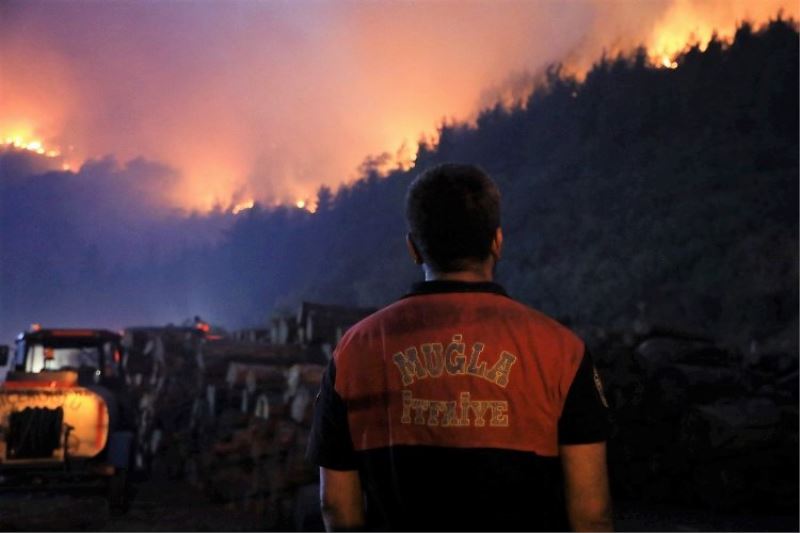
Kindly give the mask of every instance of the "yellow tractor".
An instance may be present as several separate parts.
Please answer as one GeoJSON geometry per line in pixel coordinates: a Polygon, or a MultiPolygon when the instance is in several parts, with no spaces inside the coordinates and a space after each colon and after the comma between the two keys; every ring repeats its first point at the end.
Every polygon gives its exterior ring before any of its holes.
{"type": "Polygon", "coordinates": [[[24,490],[30,488],[64,489],[80,486],[93,486],[106,490],[112,511],[123,511],[127,504],[129,490],[128,475],[131,464],[135,417],[123,372],[121,358],[120,335],[106,330],[84,329],[35,329],[18,335],[14,356],[5,379],[0,386],[0,489],[24,490]]]}

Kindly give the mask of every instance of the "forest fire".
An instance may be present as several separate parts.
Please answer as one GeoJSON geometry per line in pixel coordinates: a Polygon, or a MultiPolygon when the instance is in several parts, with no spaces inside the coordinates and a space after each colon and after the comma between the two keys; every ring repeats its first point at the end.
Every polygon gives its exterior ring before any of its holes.
{"type": "Polygon", "coordinates": [[[240,213],[243,211],[254,208],[255,203],[252,199],[247,201],[238,203],[232,207],[231,212],[235,215],[240,213]]]}
{"type": "Polygon", "coordinates": [[[317,206],[312,202],[307,199],[298,199],[294,204],[296,208],[306,211],[313,214],[317,211],[317,206]]]}
{"type": "Polygon", "coordinates": [[[782,5],[778,2],[731,2],[720,4],[702,4],[685,0],[677,0],[671,4],[649,36],[642,41],[650,54],[653,65],[674,69],[679,65],[673,59],[690,46],[696,45],[704,52],[712,38],[729,43],[740,24],[747,22],[758,26],[777,16],[797,17],[797,5],[793,4],[782,5]]]}
{"type": "MultiPolygon", "coordinates": [[[[593,350],[593,388],[603,388],[612,417],[606,451],[618,530],[797,530],[797,313],[798,22],[768,0],[666,0],[643,2],[512,0],[507,2],[359,4],[358,15],[345,3],[321,12],[317,3],[293,3],[289,14],[277,3],[148,3],[146,15],[137,3],[43,2],[41,11],[11,0],[0,8],[0,72],[10,74],[0,94],[0,241],[8,268],[0,268],[0,385],[10,381],[8,401],[29,411],[9,411],[0,439],[18,460],[60,458],[70,475],[75,439],[87,430],[95,450],[100,426],[126,416],[126,428],[105,443],[134,443],[116,454],[122,475],[82,503],[82,495],[31,476],[32,499],[23,485],[0,489],[0,530],[320,530],[318,468],[306,459],[312,411],[328,362],[351,326],[398,297],[424,274],[408,259],[403,212],[408,186],[422,169],[447,161],[468,161],[489,171],[503,195],[503,228],[508,245],[496,277],[516,300],[551,313],[593,350]],[[115,418],[94,409],[76,425],[64,412],[80,399],[58,394],[40,404],[21,400],[19,391],[34,363],[45,372],[64,371],[59,380],[45,374],[38,383],[125,386],[115,418]],[[115,340],[98,347],[94,366],[83,365],[83,349],[67,356],[13,342],[31,323],[110,330],[115,340]]],[[[398,396],[398,420],[410,428],[445,422],[444,402],[424,392],[398,396]],[[412,416],[421,401],[439,409],[420,423],[412,416]]],[[[508,408],[472,390],[456,397],[486,426],[502,426],[508,408]]],[[[531,514],[523,486],[508,511],[531,514]]]]}
{"type": "Polygon", "coordinates": [[[677,62],[672,60],[670,57],[666,55],[662,57],[660,65],[664,67],[664,68],[675,69],[679,66],[677,62]]]}
{"type": "Polygon", "coordinates": [[[8,147],[12,147],[17,149],[30,151],[50,158],[54,158],[61,155],[61,151],[58,149],[46,149],[41,140],[27,140],[19,135],[14,135],[4,137],[4,144],[8,147]]]}
{"type": "MultiPolygon", "coordinates": [[[[483,107],[507,100],[506,92],[523,101],[548,63],[561,62],[580,79],[603,53],[625,53],[644,45],[653,67],[678,69],[679,54],[695,43],[703,50],[712,38],[730,39],[744,20],[758,26],[777,16],[798,17],[798,6],[783,0],[707,2],[680,0],[616,6],[606,2],[589,0],[570,6],[523,3],[516,12],[473,6],[463,18],[447,6],[391,7],[395,16],[386,16],[387,8],[342,11],[335,23],[347,28],[344,47],[332,46],[325,40],[343,33],[338,30],[316,35],[314,25],[307,26],[308,41],[297,41],[297,51],[275,45],[265,35],[282,32],[260,31],[277,19],[293,30],[293,15],[259,4],[223,11],[189,6],[174,10],[166,3],[155,6],[169,12],[160,21],[160,54],[149,53],[149,15],[134,7],[111,6],[90,14],[77,3],[49,6],[64,15],[37,19],[40,15],[20,14],[31,20],[0,33],[0,47],[10,52],[0,59],[0,66],[15,82],[4,87],[0,125],[36,124],[37,137],[0,132],[6,144],[55,159],[61,157],[60,169],[77,168],[82,161],[112,155],[122,161],[141,157],[166,164],[179,177],[165,189],[150,192],[168,207],[203,213],[231,204],[237,213],[245,209],[233,200],[244,196],[269,204],[297,205],[297,198],[313,199],[320,185],[336,186],[358,177],[360,161],[370,154],[379,172],[414,167],[420,136],[434,137],[443,120],[472,120],[483,107]],[[213,41],[187,48],[184,25],[192,21],[204,32],[209,18],[219,22],[219,35],[238,20],[239,8],[247,10],[247,30],[233,43],[213,41]],[[73,31],[87,15],[112,23],[123,19],[130,30],[97,52],[94,30],[73,31]],[[514,35],[542,33],[539,26],[550,10],[558,11],[561,28],[552,39],[529,41],[514,35]],[[65,151],[46,146],[43,137],[58,144],[79,143],[82,149],[65,151]],[[459,52],[440,46],[442,40],[471,43],[459,52]],[[13,51],[33,48],[38,60],[31,64],[13,51]],[[410,40],[406,32],[423,19],[425,32],[410,40]],[[508,77],[512,72],[531,72],[524,84],[508,77]],[[64,20],[67,29],[52,31],[50,20],[64,20]],[[149,80],[143,84],[110,82],[114,79],[149,80]],[[29,33],[48,36],[32,44],[29,33]],[[330,51],[342,48],[353,51],[344,56],[330,51]],[[152,64],[151,56],[158,58],[163,50],[164,62],[152,64]],[[245,53],[225,53],[229,45],[245,53]],[[272,56],[271,48],[290,51],[272,56]]],[[[301,17],[307,20],[314,9],[309,5],[301,17]]]]}
{"type": "Polygon", "coordinates": [[[10,135],[0,136],[0,148],[27,151],[52,160],[57,160],[60,164],[59,168],[64,171],[68,171],[72,169],[73,165],[64,159],[63,154],[61,149],[56,147],[48,146],[41,140],[18,134],[8,134],[10,135]]]}

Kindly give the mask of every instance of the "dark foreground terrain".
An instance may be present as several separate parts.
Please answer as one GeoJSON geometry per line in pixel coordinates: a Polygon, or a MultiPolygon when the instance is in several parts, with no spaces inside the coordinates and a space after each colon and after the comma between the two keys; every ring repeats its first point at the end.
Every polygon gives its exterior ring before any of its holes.
{"type": "Polygon", "coordinates": [[[0,500],[0,529],[7,531],[75,531],[80,530],[103,531],[264,531],[265,527],[259,521],[256,514],[224,503],[211,501],[195,487],[185,481],[153,480],[138,485],[134,498],[127,512],[120,515],[110,513],[105,499],[102,495],[84,491],[69,495],[43,492],[5,495],[0,500]]]}
{"type": "MultiPolygon", "coordinates": [[[[106,531],[262,531],[269,530],[255,512],[243,510],[224,503],[214,503],[187,482],[154,479],[138,485],[136,496],[128,512],[119,516],[111,515],[102,496],[87,493],[70,496],[44,493],[30,494],[4,494],[0,500],[0,529],[7,531],[75,531],[79,530],[106,531]]],[[[798,517],[789,515],[775,516],[714,512],[673,506],[620,501],[616,503],[617,527],[618,531],[798,531],[798,517]]],[[[318,517],[306,518],[305,526],[309,531],[322,528],[318,517]]],[[[292,530],[297,524],[298,516],[294,516],[279,526],[281,530],[292,530]]],[[[314,494],[307,494],[306,507],[313,506],[314,494]]]]}

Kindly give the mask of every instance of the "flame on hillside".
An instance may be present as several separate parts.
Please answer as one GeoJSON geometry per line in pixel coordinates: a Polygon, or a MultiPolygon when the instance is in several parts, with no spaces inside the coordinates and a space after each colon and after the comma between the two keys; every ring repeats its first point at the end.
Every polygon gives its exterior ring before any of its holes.
{"type": "Polygon", "coordinates": [[[72,170],[72,164],[64,160],[61,148],[46,145],[42,140],[35,138],[30,138],[20,134],[11,134],[0,137],[2,143],[2,147],[6,149],[13,149],[31,152],[49,159],[59,160],[58,161],[62,170],[72,170]]]}
{"type": "Polygon", "coordinates": [[[652,31],[642,42],[647,49],[653,65],[673,69],[679,67],[675,58],[690,46],[697,45],[701,51],[705,51],[711,40],[715,37],[727,43],[732,40],[738,27],[745,22],[750,22],[757,27],[776,17],[779,13],[784,17],[798,17],[798,7],[797,3],[788,3],[772,0],[747,1],[735,0],[723,3],[701,3],[688,0],[675,0],[670,5],[652,31]]]}
{"type": "Polygon", "coordinates": [[[660,62],[659,66],[661,66],[665,68],[674,69],[678,68],[678,63],[670,58],[671,57],[667,55],[663,55],[660,62]]]}
{"type": "Polygon", "coordinates": [[[235,215],[240,213],[243,211],[254,208],[255,203],[253,199],[247,201],[239,203],[235,205],[231,208],[231,212],[235,215]]]}
{"type": "Polygon", "coordinates": [[[316,204],[312,202],[307,199],[298,199],[294,204],[295,207],[299,209],[304,210],[312,214],[316,212],[317,208],[316,204]]]}
{"type": "MultiPolygon", "coordinates": [[[[694,43],[704,50],[715,33],[722,40],[731,40],[739,24],[748,20],[758,27],[783,10],[785,18],[799,18],[800,6],[786,0],[666,0],[658,2],[615,2],[588,0],[580,3],[551,3],[521,2],[519,10],[489,22],[482,17],[452,17],[457,9],[433,2],[434,7],[398,6],[396,25],[382,8],[347,10],[317,27],[313,25],[273,58],[261,44],[265,38],[256,23],[230,44],[243,53],[232,56],[226,39],[203,48],[204,39],[173,40],[167,30],[206,20],[211,12],[187,7],[188,18],[169,7],[172,18],[162,26],[137,26],[146,16],[131,6],[130,32],[113,39],[95,54],[62,54],[60,50],[95,50],[94,32],[87,23],[99,12],[109,22],[122,16],[113,8],[83,11],[79,3],[64,3],[71,28],[85,28],[88,36],[80,41],[80,32],[50,32],[52,16],[26,24],[0,26],[1,70],[11,72],[0,109],[0,144],[46,157],[65,170],[90,158],[111,154],[123,161],[140,156],[166,164],[180,176],[165,189],[151,191],[157,201],[189,211],[209,212],[219,207],[239,214],[255,205],[287,205],[313,212],[317,187],[351,182],[364,155],[388,149],[387,155],[370,158],[371,169],[383,174],[397,168],[406,170],[414,168],[422,134],[427,147],[436,146],[437,124],[476,119],[478,107],[524,101],[548,62],[562,59],[566,70],[582,77],[605,50],[611,56],[645,46],[654,67],[679,69],[679,54],[694,43]],[[543,43],[519,28],[534,28],[549,9],[564,18],[544,21],[563,30],[565,35],[543,43]],[[140,36],[153,34],[165,51],[160,64],[140,36]],[[295,56],[294,44],[305,45],[307,71],[295,56]],[[522,81],[503,79],[510,72],[533,72],[522,81]],[[483,100],[482,92],[493,84],[500,86],[483,100]],[[375,99],[366,103],[359,86],[375,99]],[[116,51],[133,54],[131,58],[112,55],[116,51]],[[440,46],[445,36],[453,46],[440,46]],[[81,150],[65,149],[71,142],[81,150]],[[182,61],[201,56],[204,61],[182,61]],[[336,50],[331,57],[321,50],[336,50]],[[444,29],[440,21],[453,22],[444,29]]],[[[267,7],[252,3],[254,17],[275,22],[267,7]]],[[[25,22],[29,20],[24,7],[11,9],[25,22]]]]}
{"type": "Polygon", "coordinates": [[[11,147],[22,150],[26,150],[32,152],[51,158],[57,157],[61,155],[61,151],[58,149],[46,149],[41,140],[27,140],[18,135],[5,137],[4,143],[7,147],[11,147]]]}

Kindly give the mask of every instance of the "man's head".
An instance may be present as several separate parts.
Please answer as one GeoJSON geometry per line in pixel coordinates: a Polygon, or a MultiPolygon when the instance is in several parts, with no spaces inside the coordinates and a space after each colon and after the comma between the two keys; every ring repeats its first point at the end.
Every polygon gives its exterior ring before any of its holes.
{"type": "Polygon", "coordinates": [[[406,199],[406,214],[409,230],[409,239],[413,250],[430,269],[438,273],[446,273],[471,270],[482,267],[490,257],[498,258],[502,236],[500,232],[500,193],[494,181],[479,166],[447,163],[433,167],[420,174],[410,185],[406,199]]]}

